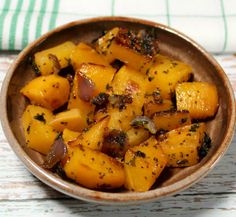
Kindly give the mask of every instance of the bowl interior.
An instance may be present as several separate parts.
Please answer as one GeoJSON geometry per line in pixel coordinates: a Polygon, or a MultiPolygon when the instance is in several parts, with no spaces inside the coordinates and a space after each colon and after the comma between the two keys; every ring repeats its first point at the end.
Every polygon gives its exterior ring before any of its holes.
{"type": "MultiPolygon", "coordinates": [[[[12,131],[19,144],[31,159],[39,165],[42,161],[42,156],[38,153],[26,147],[22,131],[22,127],[20,121],[23,111],[27,104],[26,100],[20,93],[20,89],[30,80],[34,77],[34,73],[29,63],[29,58],[36,52],[56,45],[68,40],[76,42],[85,42],[90,43],[101,35],[105,31],[117,26],[124,27],[134,30],[139,30],[143,29],[150,30],[154,29],[157,34],[161,53],[182,61],[192,66],[194,76],[194,80],[201,81],[205,81],[216,84],[218,90],[220,107],[215,118],[207,122],[207,130],[211,136],[213,145],[209,154],[196,166],[180,169],[167,169],[158,180],[151,191],[155,191],[156,197],[160,196],[163,188],[168,187],[194,174],[200,168],[213,166],[207,163],[219,151],[223,153],[225,149],[221,149],[223,145],[227,147],[228,144],[222,144],[226,136],[232,120],[231,119],[234,114],[234,109],[232,99],[232,93],[227,79],[223,71],[217,64],[213,64],[212,59],[197,46],[177,32],[170,30],[166,27],[156,24],[137,20],[113,18],[114,19],[94,19],[89,22],[76,22],[55,30],[38,40],[25,50],[23,54],[18,57],[12,68],[12,74],[7,89],[7,117],[12,131]]],[[[81,197],[74,191],[71,196],[81,197]]],[[[48,172],[50,176],[56,176],[54,173],[48,172]]],[[[195,182],[203,174],[196,176],[195,182]]],[[[75,188],[83,188],[70,183],[75,188]]],[[[121,192],[121,194],[126,194],[126,192],[121,192]]]]}

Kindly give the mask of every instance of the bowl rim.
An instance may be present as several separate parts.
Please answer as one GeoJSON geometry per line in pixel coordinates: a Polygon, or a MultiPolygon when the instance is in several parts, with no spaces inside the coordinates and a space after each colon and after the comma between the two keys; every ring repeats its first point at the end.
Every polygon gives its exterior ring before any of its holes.
{"type": "Polygon", "coordinates": [[[222,68],[217,62],[212,55],[207,52],[204,48],[184,34],[172,28],[162,24],[137,18],[112,16],[107,16],[103,17],[98,17],[74,21],[69,23],[67,23],[52,30],[43,35],[31,43],[25,48],[22,50],[10,67],[5,77],[1,90],[1,102],[2,108],[0,111],[2,128],[11,147],[15,153],[29,171],[40,180],[49,186],[58,191],[77,199],[104,204],[109,204],[113,203],[120,204],[136,204],[142,202],[147,202],[156,200],[162,197],[172,195],[189,187],[206,175],[214,166],[224,154],[232,141],[235,125],[235,104],[234,93],[228,78],[222,68]],[[164,30],[176,35],[186,41],[196,48],[217,70],[227,89],[230,97],[229,104],[231,111],[231,115],[227,131],[221,144],[214,155],[201,167],[190,175],[170,185],[145,192],[130,192],[116,193],[104,192],[93,190],[80,186],[79,185],[75,188],[74,184],[68,182],[60,178],[56,177],[38,165],[26,154],[24,150],[18,142],[13,133],[10,126],[7,115],[7,101],[8,85],[17,67],[20,63],[20,60],[26,56],[30,52],[33,47],[38,45],[48,37],[67,28],[71,28],[78,25],[96,22],[102,22],[104,21],[126,21],[134,23],[139,23],[164,30]]]}

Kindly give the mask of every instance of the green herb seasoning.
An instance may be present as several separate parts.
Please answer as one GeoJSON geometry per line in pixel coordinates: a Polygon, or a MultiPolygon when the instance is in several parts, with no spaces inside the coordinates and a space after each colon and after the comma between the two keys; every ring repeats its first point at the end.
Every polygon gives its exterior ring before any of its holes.
{"type": "Polygon", "coordinates": [[[151,82],[154,78],[155,77],[152,76],[148,77],[148,81],[151,82]]]}
{"type": "Polygon", "coordinates": [[[205,157],[209,151],[211,147],[211,139],[206,132],[205,134],[204,132],[204,136],[203,141],[201,146],[198,150],[198,154],[200,158],[201,159],[205,157]]]}
{"type": "Polygon", "coordinates": [[[199,124],[193,124],[190,129],[189,131],[192,132],[197,132],[195,131],[199,128],[199,124]]]}
{"type": "Polygon", "coordinates": [[[31,65],[36,75],[36,76],[40,76],[41,74],[40,70],[35,62],[35,60],[31,60],[31,65]]]}
{"type": "Polygon", "coordinates": [[[135,156],[138,157],[145,158],[146,156],[146,154],[145,153],[138,150],[138,151],[135,152],[135,156]]]}
{"type": "Polygon", "coordinates": [[[44,117],[45,114],[43,113],[41,114],[37,114],[34,116],[34,120],[35,119],[44,123],[45,125],[46,121],[44,117]]]}
{"type": "Polygon", "coordinates": [[[181,124],[183,124],[187,122],[188,118],[182,118],[180,121],[181,124]]]}

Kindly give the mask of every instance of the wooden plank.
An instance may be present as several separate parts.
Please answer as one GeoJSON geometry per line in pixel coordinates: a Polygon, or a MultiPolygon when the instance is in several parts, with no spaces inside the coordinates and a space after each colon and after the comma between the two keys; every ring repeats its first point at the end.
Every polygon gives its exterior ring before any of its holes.
{"type": "Polygon", "coordinates": [[[213,217],[217,216],[228,217],[236,217],[236,195],[219,194],[212,197],[205,195],[190,196],[180,195],[163,199],[156,202],[139,205],[119,206],[104,206],[91,203],[87,203],[80,201],[71,199],[49,200],[44,199],[40,200],[7,201],[0,202],[0,216],[14,216],[21,217],[30,216],[32,217],[45,216],[49,217],[54,216],[60,217],[64,216],[69,217],[77,216],[80,217],[84,216],[91,217],[102,217],[106,216],[119,217],[134,217],[138,216],[142,217],[162,217],[166,216],[183,217],[195,216],[196,217],[213,217]]]}

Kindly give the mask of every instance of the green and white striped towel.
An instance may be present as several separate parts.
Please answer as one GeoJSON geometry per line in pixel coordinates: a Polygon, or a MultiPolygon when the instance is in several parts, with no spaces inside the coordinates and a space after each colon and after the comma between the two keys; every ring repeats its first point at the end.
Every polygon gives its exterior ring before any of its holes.
{"type": "Polygon", "coordinates": [[[168,25],[185,33],[205,47],[208,51],[217,53],[224,52],[236,52],[236,0],[144,0],[0,0],[0,50],[21,50],[30,42],[31,42],[47,31],[55,27],[71,21],[85,18],[101,16],[124,16],[135,17],[154,21],[168,25]]]}

